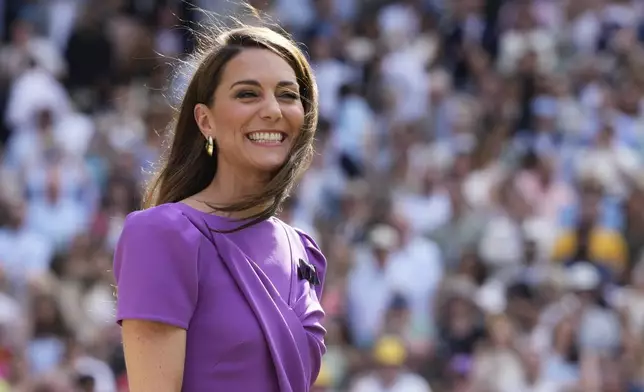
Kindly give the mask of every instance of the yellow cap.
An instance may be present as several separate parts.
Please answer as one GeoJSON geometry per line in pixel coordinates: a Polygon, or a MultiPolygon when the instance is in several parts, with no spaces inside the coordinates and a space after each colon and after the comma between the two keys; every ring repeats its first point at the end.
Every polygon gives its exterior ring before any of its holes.
{"type": "Polygon", "coordinates": [[[406,361],[407,351],[401,339],[393,336],[384,336],[377,341],[373,350],[373,356],[375,361],[381,365],[392,366],[400,366],[406,361]]]}

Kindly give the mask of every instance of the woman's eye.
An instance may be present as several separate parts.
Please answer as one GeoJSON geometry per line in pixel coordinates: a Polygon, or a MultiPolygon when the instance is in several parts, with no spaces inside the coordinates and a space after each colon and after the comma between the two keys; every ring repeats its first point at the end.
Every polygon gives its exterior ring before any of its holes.
{"type": "Polygon", "coordinates": [[[292,92],[281,93],[280,97],[290,100],[297,100],[299,97],[299,95],[293,92],[292,92]]]}
{"type": "Polygon", "coordinates": [[[240,99],[249,98],[254,98],[258,96],[259,95],[255,92],[251,91],[239,91],[241,92],[237,93],[236,97],[240,99]]]}

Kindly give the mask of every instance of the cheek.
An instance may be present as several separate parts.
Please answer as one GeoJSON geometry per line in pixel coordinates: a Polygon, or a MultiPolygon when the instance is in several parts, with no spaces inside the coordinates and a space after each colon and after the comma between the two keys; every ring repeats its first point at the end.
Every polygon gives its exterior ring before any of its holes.
{"type": "Polygon", "coordinates": [[[298,106],[294,106],[283,109],[283,114],[285,118],[293,129],[293,132],[298,133],[301,129],[304,123],[304,108],[300,105],[298,106]]]}
{"type": "Polygon", "coordinates": [[[217,140],[222,141],[228,139],[232,140],[241,135],[241,131],[244,127],[252,118],[254,112],[247,105],[233,104],[228,105],[221,105],[214,113],[214,122],[215,136],[217,140]]]}

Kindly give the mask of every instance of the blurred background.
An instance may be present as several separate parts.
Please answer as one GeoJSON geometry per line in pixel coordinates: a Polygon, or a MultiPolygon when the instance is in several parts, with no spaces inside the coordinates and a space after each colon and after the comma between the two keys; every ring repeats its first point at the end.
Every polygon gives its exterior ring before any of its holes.
{"type": "MultiPolygon", "coordinates": [[[[319,80],[321,120],[317,134],[315,161],[282,212],[282,219],[313,234],[330,261],[324,297],[328,352],[316,392],[561,392],[643,392],[644,374],[644,0],[262,0],[249,2],[272,17],[304,44],[319,80]]],[[[125,215],[139,207],[141,191],[165,145],[166,128],[187,79],[173,76],[194,43],[186,27],[211,17],[178,0],[0,0],[0,338],[0,391],[111,392],[128,390],[119,332],[114,323],[111,261],[125,215]]],[[[225,0],[193,0],[193,5],[226,17],[237,12],[238,5],[225,0]]]]}

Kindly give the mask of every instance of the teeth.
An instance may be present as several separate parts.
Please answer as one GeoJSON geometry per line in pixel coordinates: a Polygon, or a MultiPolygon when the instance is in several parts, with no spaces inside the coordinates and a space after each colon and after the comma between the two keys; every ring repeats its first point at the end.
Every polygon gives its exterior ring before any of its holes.
{"type": "Polygon", "coordinates": [[[254,132],[248,135],[248,136],[251,140],[259,142],[281,142],[282,140],[282,134],[278,132],[254,132]]]}

